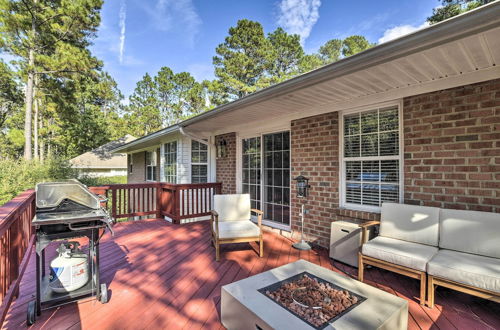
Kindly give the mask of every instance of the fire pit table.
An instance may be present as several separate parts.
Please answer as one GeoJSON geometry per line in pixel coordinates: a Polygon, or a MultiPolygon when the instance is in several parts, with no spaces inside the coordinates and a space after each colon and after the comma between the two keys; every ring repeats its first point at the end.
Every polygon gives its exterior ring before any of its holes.
{"type": "Polygon", "coordinates": [[[242,280],[223,286],[221,291],[221,314],[222,324],[228,329],[358,329],[407,329],[408,313],[408,301],[358,281],[339,274],[304,260],[300,260],[242,280]]]}

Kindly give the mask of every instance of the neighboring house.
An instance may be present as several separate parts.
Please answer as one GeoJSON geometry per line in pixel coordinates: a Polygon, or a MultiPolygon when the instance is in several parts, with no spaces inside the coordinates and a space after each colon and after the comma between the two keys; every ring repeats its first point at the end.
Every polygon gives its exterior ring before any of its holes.
{"type": "Polygon", "coordinates": [[[348,218],[377,220],[382,202],[391,201],[451,208],[500,212],[500,2],[495,2],[459,16],[373,48],[255,93],[134,141],[115,150],[129,154],[129,182],[161,180],[176,183],[203,182],[223,182],[223,193],[250,193],[253,205],[265,212],[265,224],[285,230],[300,229],[299,206],[304,202],[308,210],[305,232],[308,238],[323,246],[328,246],[331,221],[348,218]],[[310,179],[310,196],[305,200],[297,198],[293,177],[304,175],[310,179]]]}
{"type": "Polygon", "coordinates": [[[127,176],[127,154],[112,154],[110,151],[119,147],[136,139],[136,138],[128,134],[123,137],[115,141],[110,142],[95,149],[78,156],[69,161],[72,167],[78,170],[80,175],[84,175],[94,177],[127,176]]]}

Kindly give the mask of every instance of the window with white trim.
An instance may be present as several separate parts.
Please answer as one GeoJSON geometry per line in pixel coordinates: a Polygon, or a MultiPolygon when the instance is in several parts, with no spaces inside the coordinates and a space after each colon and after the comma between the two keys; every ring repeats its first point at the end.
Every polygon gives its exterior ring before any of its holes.
{"type": "Polygon", "coordinates": [[[172,141],[164,145],[164,170],[165,182],[172,183],[177,183],[177,141],[172,141]]]}
{"type": "Polygon", "coordinates": [[[191,147],[191,183],[204,183],[208,182],[208,147],[206,144],[196,141],[192,140],[191,147]]]}
{"type": "Polygon", "coordinates": [[[129,173],[132,174],[133,172],[133,154],[128,154],[127,157],[128,161],[129,173]]]}
{"type": "Polygon", "coordinates": [[[146,153],[146,181],[156,181],[157,179],[156,169],[157,167],[157,155],[156,151],[149,151],[147,152],[146,153]]]}
{"type": "Polygon", "coordinates": [[[400,130],[398,106],[389,107],[354,113],[347,113],[342,115],[343,130],[342,181],[342,206],[370,211],[378,211],[383,202],[400,202],[401,174],[401,151],[399,146],[400,130]]]}

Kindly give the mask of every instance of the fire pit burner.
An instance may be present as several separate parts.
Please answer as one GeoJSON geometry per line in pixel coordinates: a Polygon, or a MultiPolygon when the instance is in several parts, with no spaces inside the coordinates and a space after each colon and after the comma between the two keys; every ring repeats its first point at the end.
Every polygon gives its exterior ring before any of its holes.
{"type": "Polygon", "coordinates": [[[332,322],[358,305],[366,299],[366,298],[338,286],[313,275],[307,272],[303,272],[296,275],[258,290],[267,297],[316,329],[322,329],[332,322]]]}

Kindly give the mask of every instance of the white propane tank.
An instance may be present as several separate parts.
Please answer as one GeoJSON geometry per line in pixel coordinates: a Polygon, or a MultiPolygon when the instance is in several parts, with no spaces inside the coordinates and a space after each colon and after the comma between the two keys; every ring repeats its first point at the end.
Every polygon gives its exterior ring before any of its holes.
{"type": "Polygon", "coordinates": [[[63,293],[73,291],[82,287],[88,282],[89,278],[88,255],[78,248],[79,244],[78,242],[66,242],[61,244],[57,250],[59,254],[50,264],[50,269],[49,286],[54,292],[63,293]]]}

